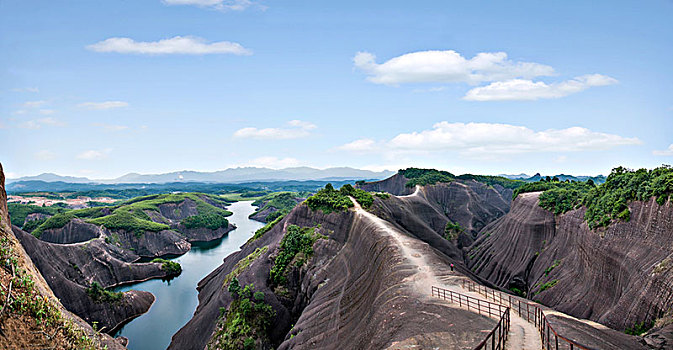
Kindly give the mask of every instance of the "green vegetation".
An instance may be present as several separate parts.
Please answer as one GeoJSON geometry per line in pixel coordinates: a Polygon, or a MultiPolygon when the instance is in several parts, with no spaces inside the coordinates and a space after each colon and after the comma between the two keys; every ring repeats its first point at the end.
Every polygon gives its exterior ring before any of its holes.
{"type": "Polygon", "coordinates": [[[48,218],[40,218],[42,219],[32,220],[27,222],[23,225],[22,229],[27,232],[30,232],[34,231],[37,227],[44,223],[48,218]]]}
{"type": "Polygon", "coordinates": [[[645,321],[638,323],[635,324],[632,328],[628,326],[625,330],[625,333],[630,335],[639,336],[645,333],[649,330],[654,326],[655,322],[653,319],[650,323],[645,321]]]}
{"type": "Polygon", "coordinates": [[[607,226],[614,220],[628,221],[630,217],[628,203],[635,200],[646,201],[654,197],[659,205],[663,205],[673,193],[673,170],[671,166],[666,165],[650,170],[645,169],[631,170],[622,167],[614,168],[603,184],[595,187],[592,182],[563,182],[551,180],[525,184],[514,191],[514,197],[521,193],[536,191],[544,191],[540,196],[540,206],[557,214],[561,214],[584,205],[587,209],[584,217],[590,228],[594,228],[607,226]]]}
{"type": "Polygon", "coordinates": [[[227,219],[221,215],[217,214],[200,214],[185,218],[181,222],[187,229],[198,228],[207,228],[213,230],[224,228],[228,227],[229,223],[227,219]]]}
{"type": "Polygon", "coordinates": [[[230,283],[240,275],[240,273],[247,269],[252,262],[268,251],[268,246],[263,246],[265,247],[258,248],[253,252],[244,258],[238,261],[232,270],[225,278],[223,284],[226,285],[230,285],[230,283]]]}
{"type": "Polygon", "coordinates": [[[325,213],[338,212],[344,211],[354,206],[350,199],[339,191],[335,190],[332,185],[328,183],[325,188],[320,190],[315,194],[307,198],[306,203],[313,211],[320,210],[325,213]]]}
{"type": "Polygon", "coordinates": [[[386,199],[390,198],[390,194],[386,192],[378,192],[374,194],[377,197],[382,199],[386,199]]]}
{"type": "Polygon", "coordinates": [[[559,266],[561,264],[561,260],[554,260],[553,264],[545,270],[545,276],[548,276],[551,271],[555,268],[559,266]]]}
{"type": "Polygon", "coordinates": [[[499,185],[505,188],[515,189],[525,184],[525,182],[521,180],[514,180],[499,176],[478,175],[468,174],[458,175],[457,178],[463,180],[474,180],[492,186],[499,185]]]}
{"type": "Polygon", "coordinates": [[[112,303],[121,301],[123,297],[123,292],[113,292],[106,289],[102,287],[99,283],[94,281],[86,290],[86,292],[92,300],[97,303],[112,303]]]}
{"type": "Polygon", "coordinates": [[[122,210],[117,210],[111,215],[89,220],[86,221],[97,225],[101,225],[109,229],[119,229],[133,232],[137,235],[139,235],[146,231],[156,232],[171,229],[168,225],[157,223],[141,218],[128,211],[122,210]]]}
{"type": "Polygon", "coordinates": [[[445,238],[448,240],[454,240],[458,238],[460,233],[464,232],[464,228],[462,228],[459,224],[448,221],[445,227],[445,238]]]}
{"type": "Polygon", "coordinates": [[[409,180],[405,185],[407,187],[414,187],[417,185],[433,185],[437,183],[449,183],[455,180],[455,176],[449,172],[445,171],[441,171],[434,169],[409,168],[400,170],[397,172],[409,180]]]}
{"type": "Polygon", "coordinates": [[[526,298],[527,294],[526,292],[518,288],[514,287],[513,286],[510,290],[511,292],[520,297],[526,298]]]}
{"type": "Polygon", "coordinates": [[[671,258],[669,257],[668,257],[664,259],[653,268],[652,273],[654,274],[658,274],[663,272],[667,270],[672,266],[673,266],[673,262],[671,258]]]}
{"type": "Polygon", "coordinates": [[[366,209],[372,206],[374,200],[372,194],[368,192],[361,189],[355,188],[351,184],[346,184],[341,187],[339,191],[342,195],[347,196],[351,196],[364,208],[366,209]]]}
{"type": "Polygon", "coordinates": [[[227,227],[229,223],[225,217],[232,213],[214,205],[225,205],[229,203],[217,196],[200,193],[176,193],[174,194],[158,194],[139,197],[126,201],[114,206],[104,207],[97,207],[61,212],[46,220],[34,228],[32,234],[39,238],[42,232],[47,229],[60,228],[74,218],[80,218],[89,223],[103,226],[109,229],[125,230],[139,235],[147,231],[156,232],[171,229],[167,224],[154,222],[145,211],[153,211],[160,212],[159,206],[165,204],[179,204],[186,200],[195,201],[198,214],[184,219],[181,223],[187,228],[196,228],[203,227],[215,230],[222,227],[227,227]]]}
{"type": "Polygon", "coordinates": [[[295,266],[300,267],[313,255],[313,244],[320,238],[326,239],[328,237],[315,233],[316,227],[308,227],[302,228],[296,225],[288,226],[285,234],[281,241],[279,252],[270,271],[270,279],[274,285],[284,285],[287,281],[286,275],[287,269],[291,262],[295,261],[295,266]]]}
{"type": "Polygon", "coordinates": [[[167,276],[171,277],[180,275],[182,271],[181,265],[179,263],[159,258],[155,258],[150,262],[156,263],[160,263],[162,264],[161,269],[166,272],[167,272],[167,276]]]}
{"type": "Polygon", "coordinates": [[[261,237],[267,232],[270,230],[279,222],[284,218],[284,216],[280,216],[273,220],[273,221],[269,222],[264,226],[256,231],[253,237],[252,236],[252,241],[253,241],[261,237]]]}
{"type": "Polygon", "coordinates": [[[23,269],[19,265],[19,255],[15,250],[11,241],[3,236],[0,240],[0,261],[3,265],[0,269],[0,276],[7,284],[11,283],[12,287],[11,293],[4,288],[0,289],[0,301],[2,299],[4,315],[0,315],[3,319],[9,313],[25,316],[34,319],[36,326],[42,332],[49,332],[51,339],[63,338],[74,349],[100,349],[101,345],[89,338],[81,328],[63,315],[60,308],[47,297],[42,295],[36,287],[32,277],[23,269]]]}
{"type": "Polygon", "coordinates": [[[42,231],[50,229],[56,229],[64,227],[70,221],[76,217],[69,212],[65,212],[63,213],[59,213],[51,217],[46,220],[31,232],[31,234],[38,238],[41,237],[42,231]]]}
{"type": "Polygon", "coordinates": [[[54,215],[64,210],[60,208],[48,207],[43,207],[35,205],[15,203],[7,203],[10,219],[12,224],[21,227],[24,223],[26,218],[29,214],[38,213],[49,215],[54,215]]]}
{"type": "Polygon", "coordinates": [[[272,319],[275,315],[273,308],[264,301],[265,297],[264,292],[254,292],[254,284],[247,285],[243,288],[240,287],[238,280],[234,278],[229,285],[228,290],[234,298],[228,309],[220,308],[220,313],[215,334],[207,346],[208,349],[240,350],[250,350],[261,348],[261,344],[268,343],[268,331],[272,319]]]}
{"type": "Polygon", "coordinates": [[[535,294],[536,295],[543,292],[544,291],[555,286],[559,281],[558,279],[553,279],[555,280],[549,281],[541,285],[539,289],[535,294]]]}
{"type": "Polygon", "coordinates": [[[273,193],[256,200],[252,204],[255,206],[259,207],[250,217],[262,211],[274,209],[275,211],[268,215],[266,219],[267,223],[273,221],[279,217],[283,216],[290,212],[297,204],[297,199],[301,197],[296,193],[290,192],[283,192],[279,193],[273,193]]]}

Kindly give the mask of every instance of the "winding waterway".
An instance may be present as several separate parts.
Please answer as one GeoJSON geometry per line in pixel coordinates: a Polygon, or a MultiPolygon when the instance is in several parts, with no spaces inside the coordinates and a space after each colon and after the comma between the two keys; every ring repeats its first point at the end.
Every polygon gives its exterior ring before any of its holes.
{"type": "Polygon", "coordinates": [[[227,209],[234,214],[227,219],[238,227],[222,239],[214,242],[193,244],[191,250],[185,254],[173,260],[181,264],[183,271],[181,275],[169,281],[153,280],[118,288],[118,292],[133,289],[151,292],[157,298],[148,312],[125,325],[117,334],[129,338],[128,348],[134,350],[141,350],[166,349],[170,343],[172,336],[190,320],[198,304],[198,293],[196,289],[198,282],[220,265],[225,257],[238,250],[263,224],[247,218],[255,210],[250,201],[232,203],[227,209]]]}

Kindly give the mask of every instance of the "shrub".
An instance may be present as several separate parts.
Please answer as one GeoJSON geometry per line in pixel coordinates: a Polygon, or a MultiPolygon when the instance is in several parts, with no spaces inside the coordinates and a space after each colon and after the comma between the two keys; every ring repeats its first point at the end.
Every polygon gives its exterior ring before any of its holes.
{"type": "Polygon", "coordinates": [[[544,291],[555,286],[559,281],[560,280],[555,279],[551,281],[549,281],[541,285],[536,295],[543,292],[544,291]]]}
{"type": "Polygon", "coordinates": [[[345,196],[350,196],[354,198],[364,209],[368,208],[372,205],[374,200],[372,194],[366,191],[356,188],[349,184],[344,184],[341,188],[339,192],[345,196]]]}
{"type": "Polygon", "coordinates": [[[135,216],[130,211],[117,209],[110,215],[88,220],[87,221],[94,224],[103,226],[109,229],[119,229],[124,230],[138,234],[142,234],[142,232],[149,231],[156,232],[171,229],[168,225],[142,219],[135,216]]]}
{"type": "Polygon", "coordinates": [[[250,284],[241,289],[238,284],[238,280],[233,279],[228,289],[230,290],[236,290],[237,297],[231,303],[228,310],[221,308],[216,330],[211,343],[214,343],[218,349],[232,350],[247,349],[255,349],[257,342],[263,342],[268,341],[268,331],[272,319],[275,315],[273,308],[264,301],[264,293],[260,292],[254,292],[254,286],[250,284]]]}
{"type": "Polygon", "coordinates": [[[86,290],[86,292],[93,301],[99,303],[112,303],[121,301],[123,297],[123,292],[113,292],[106,289],[102,287],[99,283],[94,281],[86,290]]]}
{"type": "Polygon", "coordinates": [[[300,266],[304,261],[308,260],[313,253],[313,245],[317,239],[326,237],[315,233],[315,228],[308,227],[303,229],[296,225],[290,225],[281,241],[280,245],[279,252],[270,271],[270,278],[272,283],[276,285],[282,285],[287,282],[286,273],[287,268],[294,259],[300,254],[303,256],[299,258],[300,266]]]}
{"type": "Polygon", "coordinates": [[[449,172],[432,169],[410,168],[400,170],[397,172],[409,180],[405,185],[407,187],[414,187],[417,185],[433,185],[437,183],[449,183],[455,180],[455,176],[449,172]]]}
{"type": "Polygon", "coordinates": [[[63,211],[63,209],[51,207],[43,207],[35,205],[29,205],[17,203],[8,203],[7,205],[11,223],[16,226],[21,227],[24,223],[26,218],[29,214],[38,213],[49,215],[54,215],[59,212],[63,211]]]}
{"type": "Polygon", "coordinates": [[[76,217],[69,212],[65,212],[63,213],[59,213],[49,218],[36,228],[32,233],[35,237],[39,238],[44,230],[52,229],[56,229],[64,227],[70,221],[76,217]]]}
{"type": "Polygon", "coordinates": [[[325,213],[338,212],[344,211],[353,206],[353,204],[350,199],[339,191],[335,190],[332,185],[328,183],[325,187],[312,196],[307,198],[306,203],[312,210],[320,210],[325,213]]]}
{"type": "Polygon", "coordinates": [[[159,258],[156,258],[151,261],[154,263],[160,263],[162,264],[161,269],[167,273],[167,276],[177,276],[181,274],[182,270],[181,266],[179,263],[159,258]]]}
{"type": "Polygon", "coordinates": [[[390,194],[385,192],[378,192],[374,194],[377,197],[382,199],[386,199],[390,198],[390,194]]]}
{"type": "Polygon", "coordinates": [[[454,240],[458,238],[460,233],[465,231],[464,230],[459,224],[448,221],[445,227],[445,238],[448,240],[454,240]]]}
{"type": "Polygon", "coordinates": [[[634,325],[633,328],[629,327],[625,328],[625,333],[630,335],[639,336],[645,333],[653,327],[655,323],[654,319],[653,321],[649,322],[643,321],[634,325]]]}
{"type": "Polygon", "coordinates": [[[515,189],[527,183],[521,180],[514,180],[499,176],[478,175],[468,174],[458,175],[457,178],[463,180],[473,180],[492,186],[499,185],[505,188],[515,189]]]}

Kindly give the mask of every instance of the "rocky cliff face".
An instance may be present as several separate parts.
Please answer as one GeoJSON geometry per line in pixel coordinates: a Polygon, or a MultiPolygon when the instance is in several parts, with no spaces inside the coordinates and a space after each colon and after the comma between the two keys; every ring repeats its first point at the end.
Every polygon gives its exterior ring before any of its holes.
{"type": "Polygon", "coordinates": [[[406,195],[410,194],[414,192],[414,188],[406,187],[406,184],[409,180],[399,173],[394,175],[389,178],[379,181],[373,182],[369,182],[362,184],[357,185],[357,187],[370,192],[386,192],[395,195],[399,196],[406,195]]]}
{"type": "Polygon", "coordinates": [[[669,245],[673,237],[673,208],[670,201],[660,206],[653,200],[646,202],[634,202],[628,205],[632,214],[629,222],[614,222],[609,227],[591,231],[583,220],[585,209],[578,209],[556,217],[538,206],[538,193],[528,193],[517,197],[510,213],[482,229],[482,236],[469,250],[467,265],[480,276],[504,288],[518,288],[528,292],[530,297],[558,310],[580,318],[590,319],[620,330],[658,318],[673,307],[673,246],[669,245]]]}
{"type": "Polygon", "coordinates": [[[161,269],[161,263],[130,263],[139,257],[119,248],[105,243],[102,239],[95,239],[84,243],[70,244],[55,244],[42,241],[14,226],[14,233],[34,262],[55,294],[66,308],[91,324],[95,322],[107,332],[112,332],[125,322],[146,312],[154,301],[152,293],[139,291],[126,292],[121,300],[113,302],[102,302],[94,300],[87,294],[86,289],[95,281],[105,288],[149,279],[166,277],[167,273],[161,269]]]}
{"type": "MultiPolygon", "coordinates": [[[[472,337],[467,325],[474,321],[472,315],[402,296],[409,294],[403,281],[412,273],[399,263],[403,260],[391,239],[375,234],[375,228],[350,212],[325,214],[320,211],[312,211],[304,204],[298,206],[280,222],[260,238],[244,245],[241,251],[227,257],[221,266],[199,283],[199,306],[192,320],[173,337],[170,349],[202,349],[218,331],[219,308],[226,308],[233,302],[224,282],[227,276],[236,268],[236,264],[259,248],[268,247],[266,251],[237,276],[242,285],[252,283],[265,294],[265,299],[276,312],[268,346],[277,346],[281,349],[306,348],[340,349],[345,348],[372,349],[384,348],[390,344],[429,334],[446,334],[448,324],[426,322],[425,315],[434,314],[462,321],[460,327],[453,323],[446,345],[462,337],[472,337]],[[293,267],[289,273],[287,289],[279,293],[269,287],[269,271],[278,252],[280,242],[289,225],[304,227],[320,227],[318,232],[330,238],[315,241],[313,258],[300,268],[293,267]],[[391,303],[395,305],[395,317],[391,317],[391,303]]],[[[504,195],[483,185],[471,183],[441,184],[420,189],[416,194],[404,197],[376,198],[371,211],[405,233],[444,253],[436,256],[438,264],[446,266],[452,262],[461,270],[462,252],[458,244],[443,237],[446,224],[451,216],[472,230],[481,223],[486,224],[504,214],[508,206],[506,190],[504,195]],[[460,206],[454,203],[463,194],[469,204],[460,206]]],[[[406,181],[398,176],[395,180],[404,186],[406,181]]]]}
{"type": "MultiPolygon", "coordinates": [[[[14,235],[10,226],[4,184],[4,174],[0,163],[0,238],[5,242],[3,248],[10,248],[14,253],[14,257],[17,261],[17,268],[25,272],[26,276],[34,283],[34,294],[31,298],[41,298],[54,307],[54,309],[47,308],[48,312],[56,312],[49,317],[55,317],[48,329],[43,321],[39,323],[37,315],[14,312],[6,310],[0,317],[0,347],[11,349],[27,348],[31,347],[69,349],[92,349],[105,347],[109,349],[124,349],[124,341],[118,341],[105,334],[96,335],[92,327],[83,320],[65,309],[58,300],[41,274],[14,235]],[[88,346],[80,341],[86,337],[92,341],[88,346]],[[64,331],[66,326],[70,331],[64,331]]],[[[0,270],[0,279],[3,283],[3,292],[8,293],[6,289],[12,273],[3,266],[0,270]]]]}

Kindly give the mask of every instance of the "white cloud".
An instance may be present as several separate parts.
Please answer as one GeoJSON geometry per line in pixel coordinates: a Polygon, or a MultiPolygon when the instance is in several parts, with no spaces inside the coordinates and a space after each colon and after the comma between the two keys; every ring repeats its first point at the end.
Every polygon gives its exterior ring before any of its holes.
{"type": "Polygon", "coordinates": [[[301,165],[300,161],[294,158],[289,157],[283,158],[269,156],[259,157],[251,160],[243,164],[242,166],[258,167],[262,167],[276,169],[280,169],[289,167],[293,167],[301,165]]]}
{"type": "Polygon", "coordinates": [[[254,4],[252,1],[248,0],[163,0],[162,2],[168,5],[192,5],[202,7],[208,7],[213,8],[219,10],[228,10],[241,11],[246,9],[254,4]]]}
{"type": "Polygon", "coordinates": [[[518,78],[530,79],[535,77],[555,75],[554,69],[546,65],[530,62],[515,62],[507,59],[507,54],[503,52],[488,52],[480,53],[469,60],[452,50],[444,51],[424,51],[405,54],[391,59],[381,64],[376,63],[374,54],[366,52],[358,52],[353,59],[356,68],[361,70],[368,75],[368,81],[379,84],[395,85],[403,83],[454,83],[461,82],[472,84],[518,78]]]}
{"type": "Polygon", "coordinates": [[[128,102],[118,101],[106,101],[102,102],[87,102],[81,103],[77,105],[78,107],[93,110],[103,110],[117,108],[121,108],[129,106],[128,102]]]}
{"type": "Polygon", "coordinates": [[[23,106],[28,108],[39,107],[47,103],[47,101],[43,100],[39,100],[37,101],[28,101],[23,103],[23,106]]]}
{"type": "Polygon", "coordinates": [[[606,76],[598,74],[591,74],[577,77],[573,79],[557,83],[548,84],[539,81],[535,82],[530,80],[516,79],[505,81],[494,82],[487,86],[474,88],[468,91],[464,98],[465,100],[476,101],[529,100],[559,98],[583,91],[590,87],[610,85],[618,83],[616,79],[606,76]]]}
{"type": "Polygon", "coordinates": [[[188,54],[193,55],[218,54],[251,55],[252,51],[248,50],[238,43],[226,41],[207,43],[205,39],[189,36],[175,36],[175,37],[152,42],[138,42],[128,38],[110,38],[100,42],[87,46],[87,49],[98,52],[113,52],[127,54],[148,54],[152,55],[171,54],[188,54]]]}
{"type": "Polygon", "coordinates": [[[54,113],[57,111],[50,109],[40,109],[39,112],[40,114],[45,115],[49,115],[54,113]]]}
{"type": "Polygon", "coordinates": [[[77,159],[86,160],[101,160],[107,158],[108,154],[113,150],[109,148],[106,149],[102,150],[88,150],[81,153],[76,156],[77,159]]]}
{"type": "Polygon", "coordinates": [[[129,129],[129,127],[128,126],[99,123],[93,123],[92,126],[98,127],[103,129],[106,131],[114,132],[121,131],[129,129]]]}
{"type": "Polygon", "coordinates": [[[527,127],[505,124],[483,123],[458,123],[441,122],[434,124],[432,129],[409,133],[402,133],[389,140],[376,142],[370,139],[361,139],[338,147],[339,150],[362,153],[378,153],[394,158],[402,154],[424,154],[436,152],[457,152],[462,155],[467,156],[489,157],[495,155],[501,155],[540,152],[568,152],[610,149],[622,145],[631,145],[642,144],[638,138],[630,138],[617,135],[598,132],[581,127],[572,127],[564,129],[552,129],[541,131],[535,131],[527,127]]]}
{"type": "Polygon", "coordinates": [[[40,90],[36,87],[27,87],[25,88],[16,88],[10,89],[14,92],[23,92],[38,93],[39,91],[40,90]]]}
{"type": "Polygon", "coordinates": [[[56,158],[57,156],[55,153],[49,150],[42,150],[35,153],[34,156],[37,160],[45,161],[48,160],[52,160],[56,158]]]}
{"type": "Polygon", "coordinates": [[[237,130],[233,135],[234,137],[241,138],[272,139],[295,139],[310,136],[310,130],[316,129],[317,125],[308,122],[297,120],[288,121],[288,125],[292,128],[265,128],[261,129],[253,127],[248,127],[237,130]]]}
{"type": "Polygon", "coordinates": [[[43,126],[47,125],[48,126],[64,126],[66,124],[51,117],[47,117],[35,120],[30,120],[19,124],[19,128],[30,129],[39,129],[43,126]]]}
{"type": "Polygon", "coordinates": [[[365,138],[363,139],[356,140],[338,147],[336,148],[339,150],[354,152],[368,152],[374,150],[376,146],[376,141],[369,139],[365,138]]]}
{"type": "Polygon", "coordinates": [[[673,156],[673,144],[672,144],[665,150],[655,150],[652,152],[654,155],[663,156],[673,156]]]}

